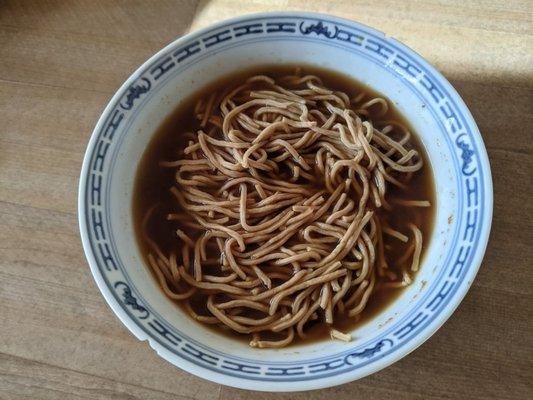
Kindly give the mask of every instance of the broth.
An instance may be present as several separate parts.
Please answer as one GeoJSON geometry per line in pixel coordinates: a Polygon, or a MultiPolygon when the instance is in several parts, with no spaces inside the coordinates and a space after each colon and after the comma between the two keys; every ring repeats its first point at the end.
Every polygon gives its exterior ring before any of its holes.
{"type": "MultiPolygon", "coordinates": [[[[139,164],[134,187],[133,204],[134,225],[141,252],[146,256],[148,249],[141,233],[143,217],[156,202],[160,204],[147,227],[147,233],[165,252],[177,243],[176,230],[179,226],[179,222],[166,220],[166,215],[176,209],[176,201],[169,189],[174,183],[175,170],[159,167],[159,161],[177,159],[178,149],[185,147],[180,133],[199,130],[199,125],[193,111],[197,99],[218,89],[238,85],[251,75],[264,74],[275,77],[293,72],[297,66],[292,65],[274,66],[267,65],[248,69],[228,76],[198,91],[184,101],[171,113],[157,130],[146,149],[139,164]]],[[[387,188],[387,200],[404,198],[429,200],[432,207],[395,207],[394,213],[380,212],[380,217],[388,222],[390,226],[405,226],[407,220],[416,223],[424,238],[421,256],[421,265],[430,241],[435,207],[435,193],[431,167],[424,148],[414,133],[411,140],[424,162],[423,168],[415,173],[406,193],[391,184],[387,188]]],[[[398,297],[404,288],[375,290],[358,320],[337,314],[333,327],[344,332],[348,331],[367,322],[380,313],[398,297]]],[[[371,95],[386,98],[360,83],[344,75],[328,70],[310,66],[303,66],[303,72],[319,76],[327,87],[345,92],[350,95],[363,91],[371,95]]],[[[307,337],[304,341],[296,337],[291,345],[318,340],[328,337],[329,326],[322,322],[306,327],[307,337]]],[[[393,103],[389,101],[389,110],[380,120],[399,120],[413,132],[409,124],[396,110],[393,103]]],[[[384,234],[384,243],[390,247],[386,254],[396,258],[400,250],[399,241],[384,234]]],[[[203,326],[232,337],[244,339],[250,337],[223,328],[202,324],[203,326]]],[[[199,294],[192,302],[201,312],[204,307],[200,297],[206,295],[199,294]]],[[[184,232],[189,228],[183,227],[184,232]]],[[[181,302],[174,303],[181,306],[181,302]]]]}

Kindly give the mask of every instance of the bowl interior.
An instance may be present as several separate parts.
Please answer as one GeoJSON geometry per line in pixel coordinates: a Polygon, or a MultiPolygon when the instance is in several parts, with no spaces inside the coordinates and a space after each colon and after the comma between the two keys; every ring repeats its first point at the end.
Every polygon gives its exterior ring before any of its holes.
{"type": "Polygon", "coordinates": [[[262,350],[250,348],[246,343],[218,335],[192,321],[164,296],[144,264],[134,240],[135,235],[132,224],[132,189],[137,165],[148,142],[165,117],[183,100],[203,86],[228,74],[250,66],[286,63],[310,64],[339,71],[364,83],[384,94],[395,104],[411,123],[421,138],[432,164],[437,192],[437,210],[434,231],[420,273],[416,275],[416,280],[393,304],[372,320],[356,329],[352,334],[356,341],[368,341],[405,314],[429,286],[438,270],[439,261],[447,252],[453,225],[448,223],[448,217],[455,214],[457,207],[454,201],[454,182],[453,166],[447,156],[445,147],[438,136],[439,128],[422,101],[406,87],[406,82],[398,79],[392,70],[383,68],[370,60],[350,52],[311,42],[279,41],[274,46],[271,42],[253,43],[225,50],[207,57],[171,76],[146,98],[128,127],[129,134],[125,135],[115,164],[110,184],[112,188],[110,213],[113,217],[111,223],[118,251],[134,285],[148,303],[152,305],[163,318],[186,335],[221,351],[231,349],[231,353],[239,356],[260,359],[266,356],[270,359],[287,361],[293,358],[309,357],[314,354],[335,352],[346,348],[346,344],[334,341],[322,341],[275,350],[262,350]]]}

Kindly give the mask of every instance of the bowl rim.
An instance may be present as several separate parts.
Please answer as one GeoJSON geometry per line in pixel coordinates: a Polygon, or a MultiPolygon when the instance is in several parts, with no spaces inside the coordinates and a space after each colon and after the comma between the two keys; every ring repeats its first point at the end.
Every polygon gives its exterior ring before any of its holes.
{"type": "Polygon", "coordinates": [[[91,135],[84,157],[79,181],[78,212],[79,226],[83,249],[98,287],[112,310],[126,327],[141,341],[147,340],[152,348],[166,360],[190,373],[221,384],[247,389],[267,391],[302,391],[334,386],[356,380],[387,367],[405,356],[417,348],[436,332],[448,319],[459,305],[469,289],[479,269],[487,246],[491,228],[493,207],[493,191],[489,159],[481,135],[469,110],[453,86],[431,65],[422,57],[404,44],[372,28],[358,22],[326,14],[294,11],[290,12],[274,12],[246,14],[212,24],[178,38],[153,55],[131,74],[115,93],[103,111],[91,135]],[[468,267],[468,271],[458,289],[445,308],[440,311],[433,321],[412,340],[391,354],[385,359],[378,359],[363,371],[357,369],[343,374],[314,380],[290,382],[269,382],[248,380],[215,372],[183,359],[176,363],[170,353],[142,331],[135,320],[130,317],[112,294],[97,265],[97,261],[91,245],[86,219],[88,211],[85,206],[86,188],[92,156],[96,147],[98,135],[116,105],[125,94],[130,86],[136,82],[149,65],[171,50],[224,26],[255,19],[277,17],[296,17],[330,21],[356,27],[371,33],[400,48],[431,72],[456,103],[462,114],[467,121],[472,134],[476,141],[479,163],[482,168],[479,173],[484,177],[485,201],[483,227],[478,239],[476,251],[468,267]]]}

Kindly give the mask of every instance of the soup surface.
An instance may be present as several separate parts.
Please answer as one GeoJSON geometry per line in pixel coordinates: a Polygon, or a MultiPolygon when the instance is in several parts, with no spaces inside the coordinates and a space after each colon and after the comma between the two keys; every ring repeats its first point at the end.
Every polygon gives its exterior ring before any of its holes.
{"type": "MultiPolygon", "coordinates": [[[[363,121],[369,121],[380,128],[387,125],[387,121],[395,121],[402,125],[401,129],[393,124],[388,134],[395,138],[401,136],[399,131],[407,129],[413,133],[405,145],[406,149],[415,149],[423,167],[415,172],[409,172],[404,188],[387,183],[386,194],[387,208],[373,203],[367,207],[379,218],[381,230],[388,227],[395,232],[390,234],[383,233],[381,243],[389,272],[376,272],[375,285],[361,312],[351,317],[337,309],[332,324],[324,321],[324,310],[319,307],[305,325],[305,339],[295,335],[290,345],[328,338],[332,331],[346,333],[373,318],[392,302],[401,292],[403,287],[413,280],[416,271],[409,270],[414,254],[413,246],[414,232],[410,224],[414,224],[423,238],[419,259],[420,264],[430,240],[434,216],[435,198],[431,167],[423,147],[408,123],[398,112],[390,101],[380,94],[352,79],[332,71],[310,66],[283,65],[279,66],[262,66],[245,70],[218,80],[198,91],[180,104],[157,130],[144,153],[138,168],[133,196],[134,223],[138,242],[149,268],[155,260],[149,260],[148,255],[154,252],[154,242],[167,259],[160,260],[157,268],[163,268],[171,253],[178,254],[176,265],[183,264],[183,259],[178,258],[184,241],[175,233],[179,230],[195,241],[210,228],[198,230],[178,217],[190,213],[182,208],[171,188],[180,190],[180,185],[176,183],[177,169],[160,163],[170,163],[183,157],[184,150],[193,143],[191,139],[202,127],[202,106],[207,109],[210,98],[240,85],[252,76],[265,75],[274,79],[297,75],[303,77],[309,74],[319,77],[323,86],[334,91],[341,91],[356,100],[350,105],[363,121]],[[378,102],[365,107],[365,102],[377,98],[383,99],[389,104],[386,112],[378,102]],[[422,202],[414,207],[409,201],[422,202]],[[169,220],[169,215],[179,216],[169,220]],[[199,107],[198,99],[204,99],[199,107]],[[399,259],[402,265],[395,265],[399,259]]],[[[183,308],[186,313],[192,309],[195,314],[213,318],[207,306],[207,297],[217,291],[209,289],[195,291],[186,301],[174,300],[175,304],[183,308]]],[[[206,247],[206,260],[212,260],[201,266],[203,274],[214,276],[227,276],[232,271],[221,273],[221,266],[224,262],[224,252],[214,245],[206,247]]],[[[249,341],[251,334],[237,332],[222,324],[205,323],[204,325],[222,334],[249,341]]],[[[255,343],[267,343],[257,347],[278,347],[267,345],[269,341],[281,340],[286,334],[265,330],[254,336],[255,343]]],[[[236,320],[249,318],[256,319],[266,318],[267,313],[257,310],[245,308],[235,312],[236,320]]],[[[164,276],[170,289],[179,292],[178,288],[184,281],[175,270],[176,280],[183,282],[172,287],[173,272],[169,270],[159,277],[151,267],[154,278],[159,281],[164,276]]],[[[213,294],[218,303],[231,301],[232,297],[224,293],[213,294]]],[[[328,189],[320,178],[313,183],[317,190],[327,193],[328,189]]],[[[295,262],[287,266],[290,277],[296,272],[295,262]]],[[[338,292],[341,279],[331,286],[331,294],[338,292]]],[[[272,281],[273,288],[284,283],[281,277],[272,281]]],[[[214,195],[219,188],[205,188],[207,195],[214,195]]],[[[194,277],[192,265],[182,265],[194,277]]],[[[286,248],[298,241],[294,238],[285,243],[286,248]]],[[[266,286],[260,286],[255,293],[269,290],[266,286]]],[[[356,204],[359,196],[353,191],[353,199],[356,204]]],[[[286,171],[286,176],[289,181],[291,171],[286,171]]],[[[294,178],[293,182],[298,183],[300,178],[294,178]]],[[[191,247],[191,259],[195,255],[191,247]]],[[[342,339],[349,340],[348,335],[342,339]]]]}

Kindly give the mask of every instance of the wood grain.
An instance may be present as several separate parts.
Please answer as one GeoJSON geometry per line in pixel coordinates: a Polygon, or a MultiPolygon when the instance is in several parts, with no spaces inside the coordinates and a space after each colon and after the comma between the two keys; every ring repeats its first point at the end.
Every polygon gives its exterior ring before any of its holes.
{"type": "Polygon", "coordinates": [[[251,0],[117,2],[101,0],[81,1],[0,2],[0,399],[7,399],[269,399],[475,399],[524,399],[533,397],[532,289],[533,231],[533,24],[531,1],[394,1],[251,0]],[[223,387],[189,375],[160,359],[145,343],[138,342],[121,324],[105,303],[92,278],[80,245],[76,213],[77,184],[84,149],[96,120],[115,90],[140,63],[181,33],[235,15],[236,8],[240,13],[295,9],[324,12],[358,20],[403,41],[425,57],[448,77],[471,109],[487,146],[493,174],[495,199],[493,229],[486,257],[469,294],[449,321],[427,343],[393,366],[362,380],[330,389],[301,394],[266,394],[223,387]]]}

